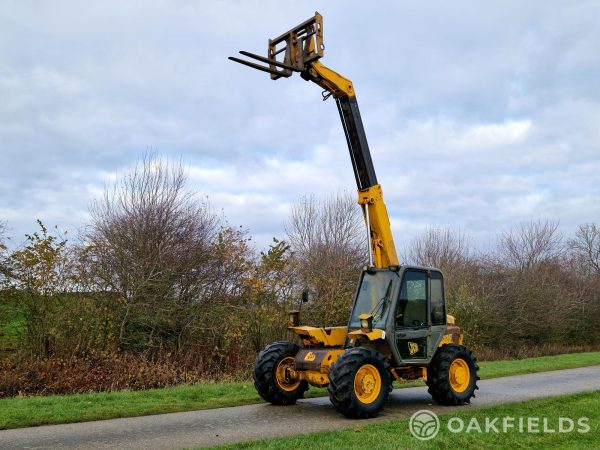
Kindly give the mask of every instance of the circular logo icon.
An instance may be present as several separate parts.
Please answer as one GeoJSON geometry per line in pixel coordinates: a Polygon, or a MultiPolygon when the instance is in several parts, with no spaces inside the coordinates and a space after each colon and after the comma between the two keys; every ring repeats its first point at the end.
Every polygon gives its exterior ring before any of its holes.
{"type": "Polygon", "coordinates": [[[412,435],[419,440],[426,441],[434,438],[438,434],[440,427],[440,422],[438,416],[430,410],[419,410],[412,415],[409,422],[409,428],[412,435]]]}

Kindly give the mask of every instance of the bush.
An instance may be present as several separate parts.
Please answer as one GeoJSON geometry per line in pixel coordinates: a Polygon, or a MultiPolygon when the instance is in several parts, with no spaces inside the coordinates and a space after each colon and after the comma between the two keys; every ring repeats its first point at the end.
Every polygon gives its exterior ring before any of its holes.
{"type": "MultiPolygon", "coordinates": [[[[215,371],[212,364],[208,364],[200,358],[190,361],[174,359],[172,355],[124,354],[99,353],[85,358],[62,359],[57,357],[41,360],[6,360],[0,361],[0,397],[7,397],[19,395],[49,395],[124,390],[136,390],[165,387],[180,384],[202,381],[232,379],[233,375],[225,377],[215,371]]],[[[224,369],[232,369],[225,365],[224,369]]]]}

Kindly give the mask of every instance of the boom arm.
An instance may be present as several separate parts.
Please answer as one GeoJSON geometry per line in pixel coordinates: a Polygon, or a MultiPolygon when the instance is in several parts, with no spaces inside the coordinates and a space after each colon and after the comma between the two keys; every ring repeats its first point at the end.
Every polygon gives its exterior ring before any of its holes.
{"type": "Polygon", "coordinates": [[[323,65],[318,60],[324,53],[322,30],[322,16],[318,13],[313,17],[275,39],[269,40],[268,59],[242,50],[241,54],[270,65],[267,67],[234,57],[229,57],[234,61],[270,73],[272,79],[291,76],[292,72],[298,72],[305,80],[314,82],[335,98],[349,149],[353,169],[358,189],[358,202],[362,207],[370,238],[370,263],[379,269],[399,264],[381,187],[378,183],[352,82],[348,79],[323,65]],[[276,56],[285,52],[284,61],[277,61],[276,56]],[[284,44],[283,48],[277,49],[278,45],[284,44]]]}

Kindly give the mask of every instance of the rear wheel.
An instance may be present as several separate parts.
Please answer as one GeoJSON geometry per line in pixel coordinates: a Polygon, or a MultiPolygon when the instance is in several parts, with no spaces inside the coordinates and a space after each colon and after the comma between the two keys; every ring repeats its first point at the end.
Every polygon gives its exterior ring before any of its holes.
{"type": "Polygon", "coordinates": [[[477,384],[479,367],[476,363],[476,359],[468,348],[460,345],[450,344],[439,348],[427,369],[427,384],[429,387],[428,391],[436,402],[448,405],[462,405],[470,403],[471,398],[475,397],[475,392],[478,388],[477,384]]]}
{"type": "Polygon", "coordinates": [[[329,376],[330,380],[328,387],[331,401],[335,408],[346,416],[352,418],[364,418],[375,417],[383,408],[392,389],[389,365],[383,356],[373,348],[359,347],[346,350],[332,366],[329,376]]]}
{"type": "Polygon", "coordinates": [[[290,375],[294,368],[294,359],[299,349],[297,345],[290,342],[280,341],[269,345],[260,353],[255,365],[253,376],[254,384],[257,391],[261,397],[272,404],[281,405],[290,405],[296,403],[297,399],[302,398],[304,393],[308,388],[307,382],[292,379],[290,375]]]}

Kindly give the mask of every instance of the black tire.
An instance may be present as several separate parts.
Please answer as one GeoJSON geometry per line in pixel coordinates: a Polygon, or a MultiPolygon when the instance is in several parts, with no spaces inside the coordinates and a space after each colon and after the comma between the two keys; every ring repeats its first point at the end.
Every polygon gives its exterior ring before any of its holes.
{"type": "Polygon", "coordinates": [[[436,402],[446,405],[462,405],[470,403],[471,398],[475,397],[475,390],[478,389],[477,382],[480,378],[477,374],[479,367],[476,363],[476,359],[471,351],[465,346],[453,344],[447,344],[438,349],[427,369],[427,379],[428,391],[436,402]],[[457,390],[453,388],[450,373],[450,367],[458,358],[465,362],[469,369],[468,378],[468,384],[464,390],[457,390]]]}
{"type": "Polygon", "coordinates": [[[381,354],[374,349],[363,347],[347,349],[332,366],[329,375],[330,382],[328,386],[331,401],[335,408],[347,417],[361,419],[376,417],[383,408],[392,389],[390,368],[389,364],[381,354]],[[368,403],[363,402],[357,395],[355,385],[357,372],[365,365],[369,365],[377,369],[380,379],[379,391],[376,398],[368,403]]]}
{"type": "Polygon", "coordinates": [[[280,341],[268,345],[258,356],[253,373],[254,386],[261,397],[265,400],[276,405],[291,405],[296,403],[297,399],[302,398],[308,387],[307,381],[300,381],[295,387],[295,383],[291,383],[288,387],[293,387],[293,390],[289,390],[282,387],[277,380],[277,369],[280,363],[285,359],[293,358],[298,353],[299,348],[296,344],[285,341],[280,341]]]}

